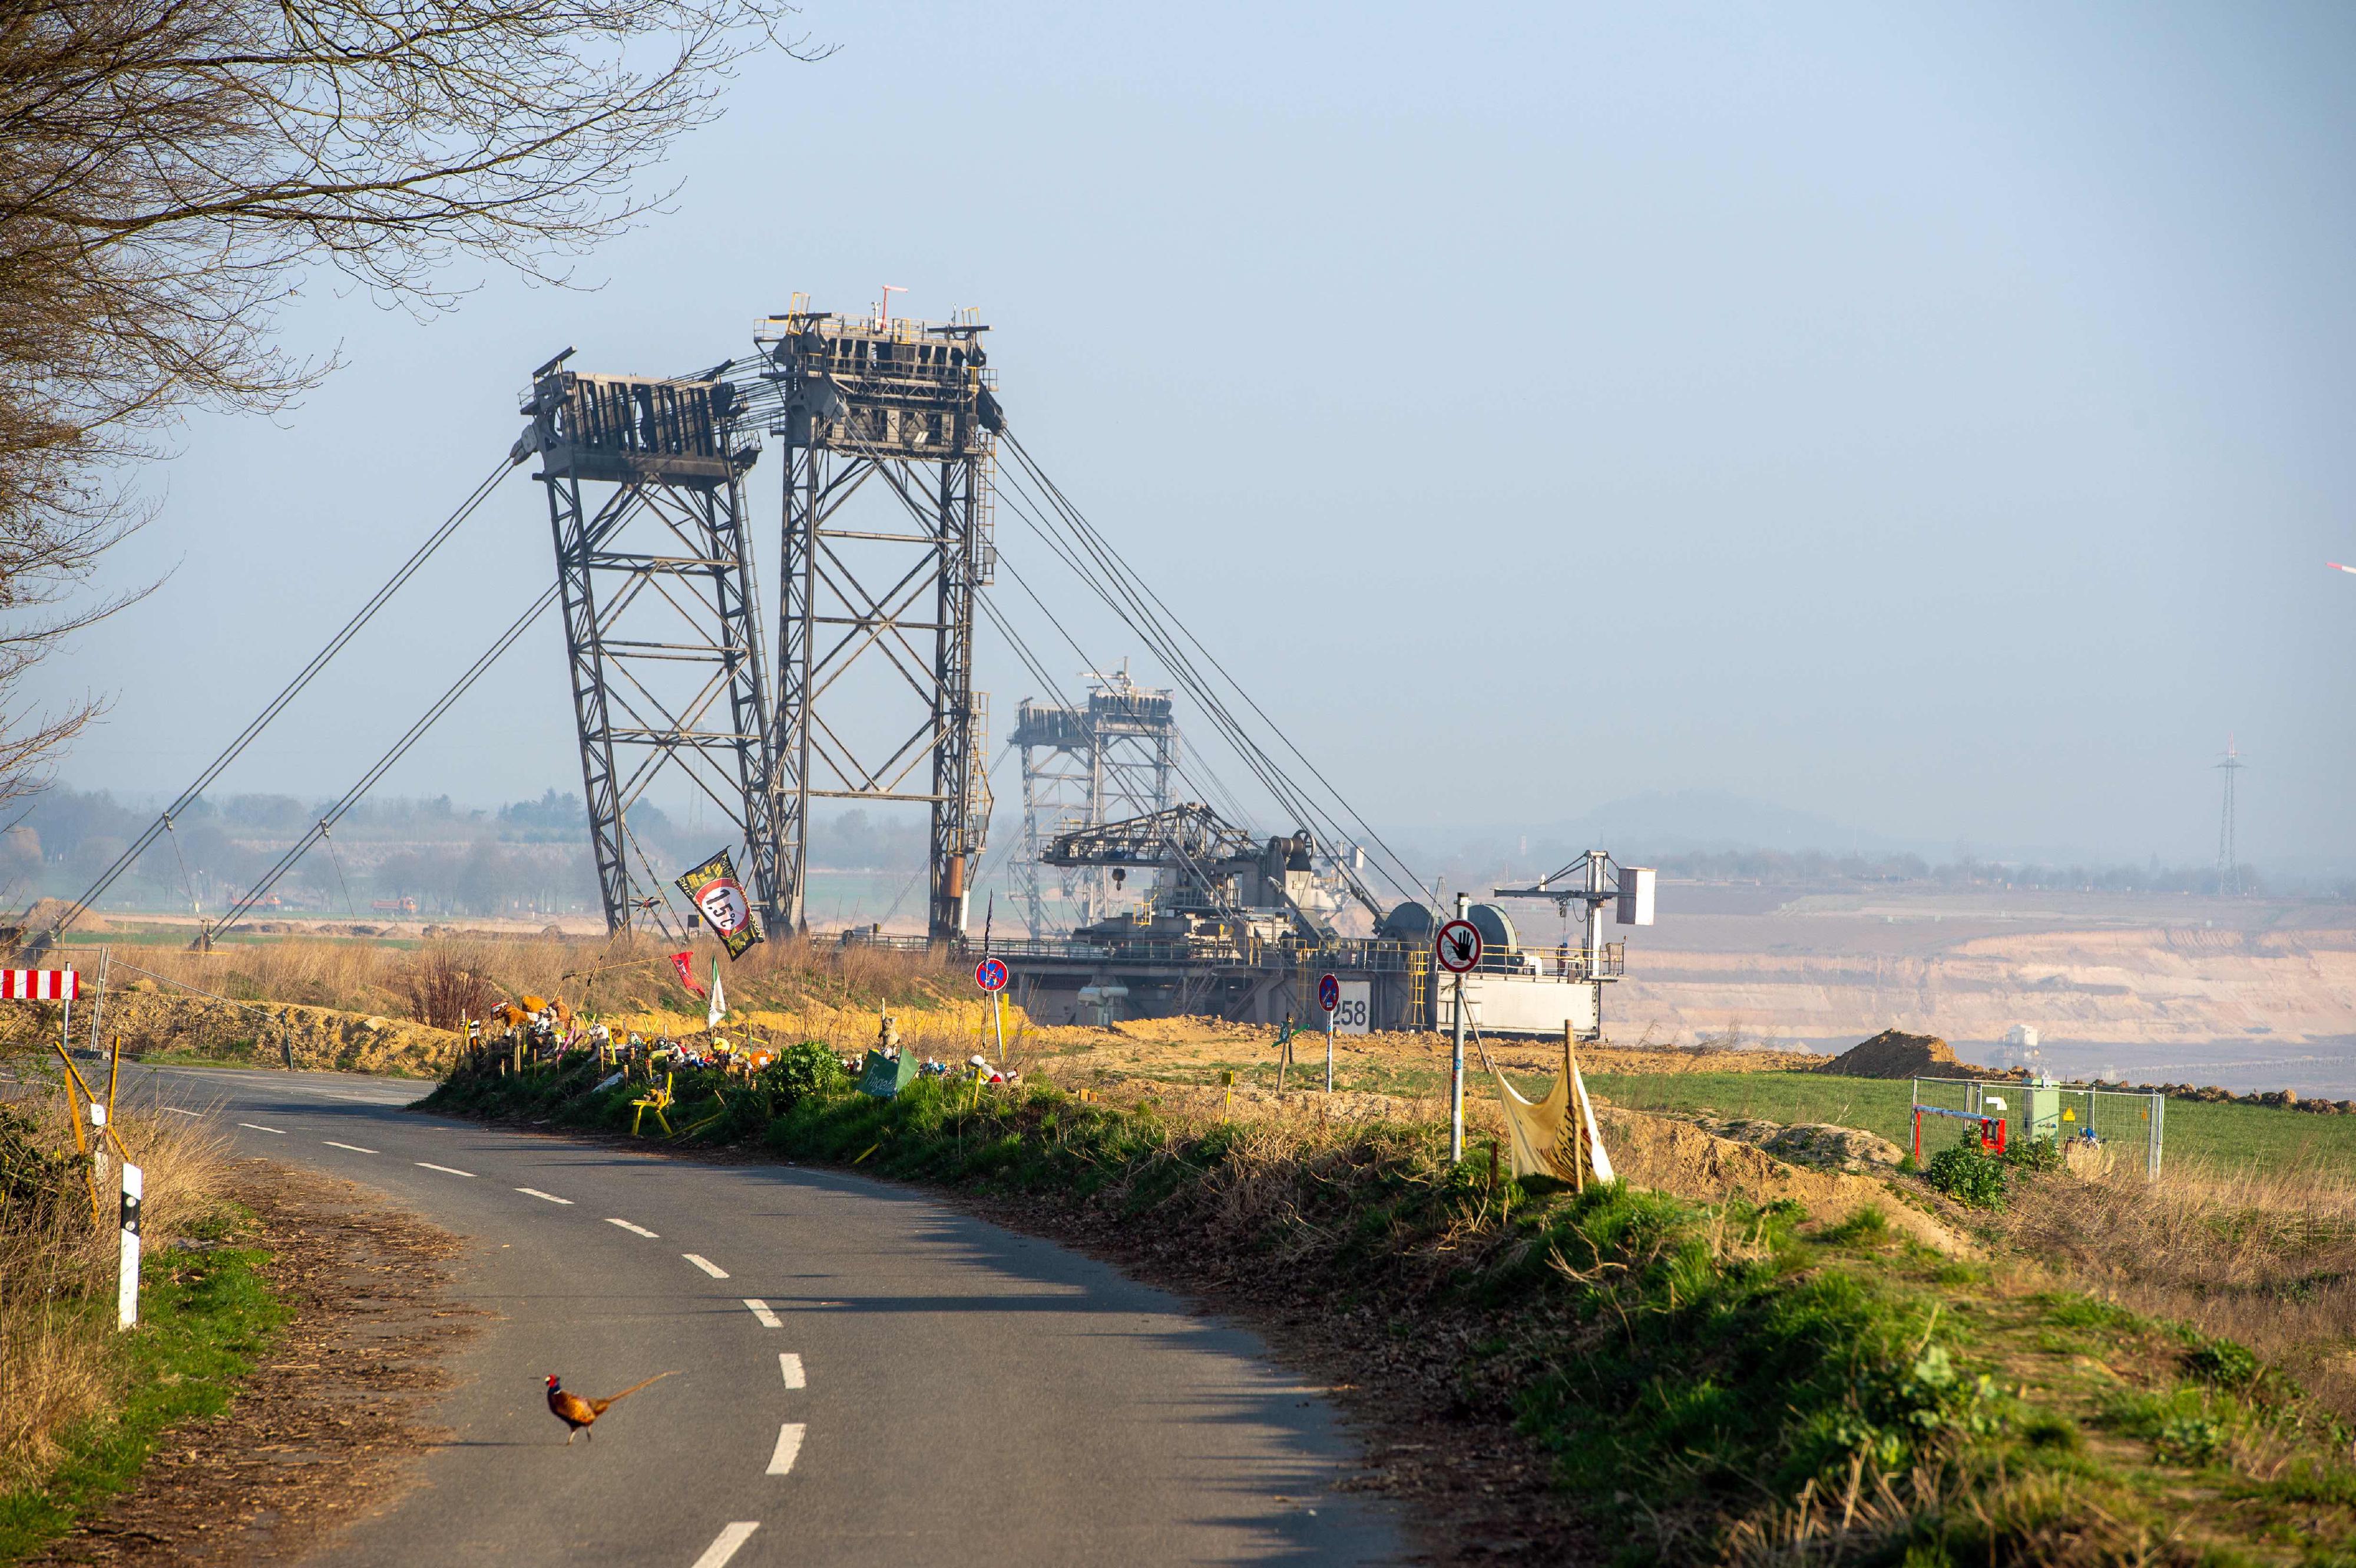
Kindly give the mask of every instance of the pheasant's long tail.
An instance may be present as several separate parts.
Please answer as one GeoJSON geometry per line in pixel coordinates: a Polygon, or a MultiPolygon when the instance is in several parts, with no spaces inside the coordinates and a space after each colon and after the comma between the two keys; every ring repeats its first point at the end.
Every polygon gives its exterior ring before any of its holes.
{"type": "Polygon", "coordinates": [[[678,1374],[676,1369],[653,1376],[610,1397],[595,1402],[595,1407],[599,1413],[634,1393],[666,1377],[678,1374]]]}

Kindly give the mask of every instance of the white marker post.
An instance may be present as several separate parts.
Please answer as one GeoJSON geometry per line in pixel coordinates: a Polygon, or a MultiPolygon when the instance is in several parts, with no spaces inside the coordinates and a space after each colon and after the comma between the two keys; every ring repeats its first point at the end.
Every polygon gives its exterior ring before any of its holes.
{"type": "Polygon", "coordinates": [[[93,1181],[102,1189],[107,1183],[107,1165],[106,1144],[107,1116],[106,1107],[92,1098],[88,1104],[88,1116],[92,1130],[91,1155],[93,1181]]]}
{"type": "Polygon", "coordinates": [[[118,1294],[118,1327],[128,1330],[137,1323],[140,1274],[141,1229],[141,1210],[144,1179],[141,1168],[126,1162],[122,1168],[120,1219],[121,1231],[118,1294]]]}

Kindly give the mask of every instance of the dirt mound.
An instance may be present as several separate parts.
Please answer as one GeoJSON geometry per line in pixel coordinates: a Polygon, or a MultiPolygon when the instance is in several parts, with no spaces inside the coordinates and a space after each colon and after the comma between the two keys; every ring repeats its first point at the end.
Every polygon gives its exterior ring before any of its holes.
{"type": "MultiPolygon", "coordinates": [[[[27,939],[46,932],[70,914],[76,906],[65,899],[50,897],[37,899],[22,918],[12,923],[20,927],[27,939]]],[[[73,929],[76,935],[107,932],[115,929],[111,924],[94,913],[86,911],[75,921],[73,929]]]]}
{"type": "Polygon", "coordinates": [[[1938,1221],[1911,1206],[1887,1183],[1867,1177],[1794,1165],[1749,1144],[1717,1135],[1694,1123],[1613,1108],[1598,1108],[1599,1122],[1616,1172],[1632,1185],[1713,1204],[1739,1195],[1759,1205],[1787,1197],[1802,1204],[1813,1222],[1835,1223],[1867,1207],[1880,1209],[1892,1228],[1951,1256],[1964,1251],[1964,1243],[1938,1221]]]}
{"type": "Polygon", "coordinates": [[[1886,1029],[1814,1069],[1827,1074],[1875,1079],[1905,1079],[1950,1069],[1960,1072],[1979,1070],[1961,1062],[1944,1039],[1935,1036],[1906,1034],[1895,1029],[1886,1029]]]}
{"type": "Polygon", "coordinates": [[[408,1021],[281,1004],[242,1004],[164,992],[117,992],[107,998],[101,1044],[119,1033],[127,1054],[173,1053],[227,1061],[252,1061],[266,1066],[281,1066],[289,1047],[295,1068],[436,1078],[453,1063],[464,1044],[459,1036],[408,1021]]]}
{"type": "Polygon", "coordinates": [[[1716,1120],[1704,1116],[1693,1118],[1697,1124],[1716,1134],[1752,1145],[1794,1164],[1843,1171],[1848,1175],[1877,1176],[1890,1173],[1905,1156],[1904,1149],[1871,1132],[1831,1123],[1784,1124],[1759,1119],[1716,1120]]]}

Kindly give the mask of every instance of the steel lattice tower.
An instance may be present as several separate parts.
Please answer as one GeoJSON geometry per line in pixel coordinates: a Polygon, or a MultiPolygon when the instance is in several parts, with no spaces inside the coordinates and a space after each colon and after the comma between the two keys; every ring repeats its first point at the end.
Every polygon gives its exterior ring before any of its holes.
{"type": "Polygon", "coordinates": [[[931,812],[928,934],[937,942],[963,936],[969,872],[983,846],[991,807],[986,771],[986,699],[971,688],[975,595],[994,575],[990,502],[991,440],[1001,423],[976,320],[940,324],[798,310],[767,319],[756,333],[769,434],[784,443],[784,504],[772,811],[783,917],[804,928],[810,802],[822,799],[926,803],[931,812]],[[852,509],[862,490],[876,504],[852,509]]]}
{"type": "Polygon", "coordinates": [[[2216,767],[2222,773],[2222,793],[2218,862],[2219,890],[2224,893],[2237,894],[2243,890],[2236,840],[2236,793],[2237,775],[2246,765],[2240,758],[2233,739],[2229,737],[2228,750],[2216,767]]]}
{"type": "MultiPolygon", "coordinates": [[[[1172,806],[1171,783],[1180,757],[1171,693],[1134,685],[1125,663],[1111,676],[1089,673],[1090,693],[1085,708],[1024,702],[1011,743],[1021,748],[1024,795],[1024,845],[1016,871],[1017,889],[1033,936],[1044,936],[1048,927],[1040,868],[1047,845],[1061,832],[1162,812],[1172,806]]],[[[1110,871],[1098,866],[1063,869],[1060,886],[1076,925],[1108,917],[1115,897],[1110,871]]]]}
{"type": "Polygon", "coordinates": [[[780,910],[768,710],[753,579],[743,529],[743,476],[758,451],[732,430],[735,396],[726,381],[587,375],[561,369],[570,350],[537,371],[523,412],[533,421],[518,446],[539,451],[550,508],[592,845],[609,932],[632,928],[634,857],[650,895],[659,890],[661,874],[635,854],[625,814],[659,777],[676,772],[712,800],[740,834],[748,897],[774,921],[780,910]],[[591,505],[583,487],[610,487],[591,505]]]}

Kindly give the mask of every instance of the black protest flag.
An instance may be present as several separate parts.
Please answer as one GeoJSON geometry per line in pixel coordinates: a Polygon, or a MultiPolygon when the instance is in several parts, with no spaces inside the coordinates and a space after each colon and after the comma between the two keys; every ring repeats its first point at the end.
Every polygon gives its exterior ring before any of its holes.
{"type": "Polygon", "coordinates": [[[730,854],[723,850],[677,879],[678,885],[721,940],[732,961],[741,957],[751,946],[765,940],[748,899],[738,881],[730,854]]]}

